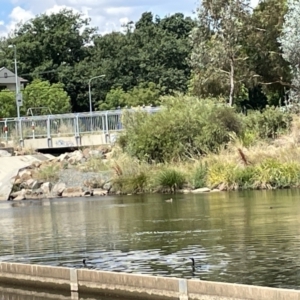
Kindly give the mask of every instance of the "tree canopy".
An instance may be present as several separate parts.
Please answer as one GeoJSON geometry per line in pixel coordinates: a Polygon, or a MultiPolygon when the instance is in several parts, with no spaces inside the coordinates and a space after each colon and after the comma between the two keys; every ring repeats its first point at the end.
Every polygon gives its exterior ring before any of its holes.
{"type": "MultiPolygon", "coordinates": [[[[114,109],[121,107],[147,104],[158,105],[162,96],[188,93],[203,98],[208,97],[223,98],[231,105],[256,109],[262,109],[268,104],[282,104],[291,85],[295,83],[295,69],[292,62],[288,56],[286,47],[296,41],[297,33],[290,35],[288,27],[297,28],[297,22],[291,14],[284,18],[289,6],[298,4],[297,0],[261,0],[253,10],[248,0],[204,0],[199,5],[194,19],[179,12],[163,17],[155,16],[150,12],[144,12],[137,21],[126,24],[121,32],[113,32],[102,35],[81,14],[65,8],[57,13],[39,15],[27,22],[19,25],[11,35],[0,40],[0,65],[13,70],[14,52],[7,46],[14,44],[17,50],[18,74],[38,86],[29,96],[24,95],[28,102],[38,98],[37,89],[47,89],[56,97],[54,91],[57,87],[64,90],[69,98],[70,104],[54,106],[61,112],[70,110],[74,112],[88,111],[89,107],[88,83],[90,78],[100,75],[106,76],[91,82],[91,93],[93,109],[114,109]]],[[[3,112],[6,105],[6,97],[12,97],[12,93],[4,92],[0,98],[3,112]]],[[[5,108],[5,115],[13,115],[15,111],[5,108]]],[[[50,99],[40,104],[53,107],[50,99]]]]}

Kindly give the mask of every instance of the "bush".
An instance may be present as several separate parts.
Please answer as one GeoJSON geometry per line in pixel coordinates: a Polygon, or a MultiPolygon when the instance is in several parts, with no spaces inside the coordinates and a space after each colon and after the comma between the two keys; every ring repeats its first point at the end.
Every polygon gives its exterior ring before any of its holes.
{"type": "Polygon", "coordinates": [[[125,154],[121,154],[118,158],[118,160],[113,162],[112,168],[115,172],[115,176],[113,177],[112,181],[114,188],[119,191],[123,194],[136,193],[140,193],[149,192],[151,189],[149,182],[150,182],[150,170],[149,165],[140,162],[136,159],[134,159],[125,154]]]}
{"type": "Polygon", "coordinates": [[[291,114],[284,112],[278,108],[271,106],[273,107],[268,107],[261,112],[255,111],[251,113],[245,118],[246,124],[248,129],[253,132],[257,132],[259,137],[263,139],[268,138],[274,138],[280,133],[286,132],[290,127],[292,120],[291,114]]]}
{"type": "Polygon", "coordinates": [[[35,175],[36,179],[46,182],[55,182],[59,179],[60,167],[59,165],[49,165],[47,166],[41,167],[35,175]]]}
{"type": "Polygon", "coordinates": [[[177,97],[166,97],[162,99],[163,103],[162,110],[154,114],[149,114],[144,112],[128,113],[124,113],[123,121],[126,131],[122,139],[122,147],[130,154],[142,160],[155,161],[160,162],[183,159],[212,151],[217,152],[220,146],[230,141],[230,132],[235,132],[238,137],[243,133],[243,125],[240,116],[230,107],[219,105],[212,101],[208,100],[207,101],[185,96],[179,96],[177,97]]]}
{"type": "Polygon", "coordinates": [[[207,176],[207,171],[208,169],[207,164],[200,163],[194,170],[192,173],[191,184],[193,189],[201,188],[206,186],[207,176]]]}
{"type": "Polygon", "coordinates": [[[299,186],[300,170],[300,165],[295,162],[281,162],[276,159],[267,159],[256,167],[254,176],[255,186],[258,188],[264,188],[268,189],[275,188],[284,188],[288,187],[299,186]]]}
{"type": "Polygon", "coordinates": [[[185,177],[183,173],[174,169],[165,169],[160,172],[157,177],[157,182],[159,186],[160,186],[162,190],[167,190],[168,192],[175,193],[177,189],[181,189],[183,186],[185,182],[185,177]]]}

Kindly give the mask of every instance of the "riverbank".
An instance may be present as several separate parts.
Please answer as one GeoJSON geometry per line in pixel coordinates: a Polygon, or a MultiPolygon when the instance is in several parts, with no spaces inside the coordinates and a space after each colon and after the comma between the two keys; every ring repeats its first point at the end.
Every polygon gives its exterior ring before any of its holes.
{"type": "Polygon", "coordinates": [[[243,147],[238,140],[234,140],[216,154],[209,154],[200,158],[189,159],[183,162],[169,163],[147,163],[131,157],[117,147],[101,147],[97,149],[86,149],[64,154],[42,162],[34,162],[28,167],[20,171],[14,180],[13,188],[9,200],[37,199],[59,197],[102,196],[109,194],[166,193],[203,193],[247,189],[272,189],[300,187],[300,149],[295,138],[285,136],[277,139],[271,143],[261,142],[248,148],[243,147]]]}

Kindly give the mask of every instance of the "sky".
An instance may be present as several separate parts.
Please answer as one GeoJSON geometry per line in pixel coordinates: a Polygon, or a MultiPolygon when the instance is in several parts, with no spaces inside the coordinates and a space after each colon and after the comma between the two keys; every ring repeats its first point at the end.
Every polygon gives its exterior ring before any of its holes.
{"type": "MultiPolygon", "coordinates": [[[[91,25],[98,27],[99,32],[103,34],[115,31],[120,30],[122,24],[125,24],[129,21],[137,21],[143,12],[150,11],[155,15],[162,17],[178,12],[192,16],[194,11],[200,0],[180,0],[176,1],[172,0],[43,0],[0,0],[0,36],[5,36],[14,29],[16,24],[20,22],[25,22],[39,14],[46,13],[57,12],[63,8],[70,8],[82,13],[91,19],[91,25]]],[[[258,0],[252,0],[255,5],[258,0]]]]}

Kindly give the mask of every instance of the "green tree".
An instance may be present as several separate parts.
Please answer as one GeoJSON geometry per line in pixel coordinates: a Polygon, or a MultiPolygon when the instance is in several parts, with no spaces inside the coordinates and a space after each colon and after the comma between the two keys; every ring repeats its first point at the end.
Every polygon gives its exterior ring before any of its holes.
{"type": "Polygon", "coordinates": [[[4,90],[0,92],[0,118],[8,118],[17,116],[16,104],[16,100],[15,93],[8,90],[4,90]]]}
{"type": "Polygon", "coordinates": [[[91,48],[92,56],[88,60],[93,64],[92,75],[106,74],[104,79],[94,84],[93,91],[93,99],[97,99],[97,102],[101,101],[105,101],[105,95],[111,90],[120,88],[126,92],[142,84],[154,83],[160,91],[160,94],[168,94],[176,91],[185,92],[187,89],[187,85],[191,70],[187,60],[190,54],[191,48],[188,42],[189,33],[195,24],[192,19],[181,14],[175,14],[164,18],[154,17],[152,13],[148,12],[142,15],[139,21],[134,24],[131,22],[124,27],[124,33],[116,33],[116,32],[95,38],[95,47],[91,48]]]}
{"type": "Polygon", "coordinates": [[[256,95],[256,98],[250,100],[251,107],[260,107],[260,103],[256,103],[256,99],[262,99],[267,96],[269,103],[277,105],[285,100],[285,91],[289,89],[290,81],[290,71],[288,62],[283,59],[282,52],[278,39],[281,33],[284,20],[284,16],[287,10],[286,0],[261,0],[251,15],[252,29],[247,36],[245,47],[249,60],[249,66],[252,73],[257,75],[253,78],[252,83],[256,91],[250,91],[255,94],[257,90],[261,90],[260,95],[256,95]]]}
{"type": "Polygon", "coordinates": [[[39,79],[37,79],[27,86],[23,92],[23,104],[22,111],[25,113],[29,108],[33,108],[44,107],[49,111],[50,110],[52,114],[59,114],[66,113],[71,111],[70,98],[67,93],[64,89],[63,83],[57,83],[51,84],[47,81],[43,81],[39,79]]]}
{"type": "Polygon", "coordinates": [[[159,105],[160,101],[160,91],[154,83],[147,84],[141,84],[138,86],[127,92],[126,92],[121,88],[112,89],[109,93],[107,93],[106,97],[104,102],[98,102],[98,106],[100,110],[116,109],[118,108],[129,107],[146,106],[150,105],[155,106],[159,105]]]}
{"type": "MultiPolygon", "coordinates": [[[[91,67],[85,64],[85,59],[89,56],[90,48],[86,46],[93,41],[95,29],[89,26],[89,20],[84,18],[80,14],[68,9],[64,9],[56,13],[39,15],[17,28],[12,36],[5,41],[6,45],[11,44],[15,44],[17,48],[17,57],[19,65],[19,73],[31,81],[35,78],[39,78],[43,80],[48,80],[51,84],[60,82],[64,83],[64,87],[70,96],[73,110],[87,109],[88,105],[88,98],[87,93],[88,87],[87,82],[91,67]]],[[[7,57],[11,62],[13,59],[13,53],[12,49],[6,49],[7,57]]]]}
{"type": "Polygon", "coordinates": [[[198,85],[198,89],[201,94],[212,94],[217,95],[222,92],[227,94],[229,99],[229,105],[232,106],[234,101],[234,96],[239,94],[239,85],[244,81],[247,74],[247,56],[244,50],[243,46],[245,35],[248,30],[250,16],[248,0],[225,0],[221,1],[203,0],[198,11],[198,24],[194,29],[192,35],[193,50],[192,51],[191,62],[195,72],[194,84],[198,85]]]}

